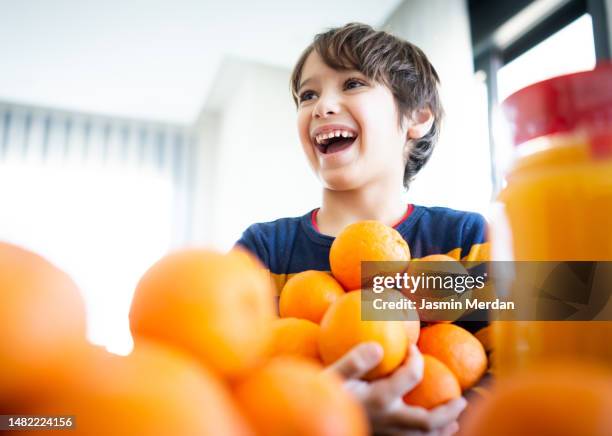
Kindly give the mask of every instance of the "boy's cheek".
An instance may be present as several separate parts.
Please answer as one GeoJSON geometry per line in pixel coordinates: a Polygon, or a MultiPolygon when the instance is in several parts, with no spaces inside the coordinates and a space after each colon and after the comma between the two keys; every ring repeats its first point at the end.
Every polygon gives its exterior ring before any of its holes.
{"type": "Polygon", "coordinates": [[[309,157],[310,155],[314,156],[314,149],[309,138],[306,138],[302,136],[300,136],[300,142],[303,150],[309,157]]]}
{"type": "Polygon", "coordinates": [[[305,134],[300,134],[299,138],[303,151],[309,155],[315,155],[314,145],[313,145],[309,135],[305,134]]]}
{"type": "Polygon", "coordinates": [[[314,172],[318,172],[319,168],[318,163],[318,159],[314,151],[312,146],[308,145],[302,144],[302,149],[308,162],[310,166],[314,172]]]}

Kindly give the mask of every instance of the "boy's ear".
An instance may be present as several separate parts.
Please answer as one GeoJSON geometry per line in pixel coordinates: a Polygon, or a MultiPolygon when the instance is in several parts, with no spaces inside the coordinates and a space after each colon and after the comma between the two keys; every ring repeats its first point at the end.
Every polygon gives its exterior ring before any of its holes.
{"type": "Polygon", "coordinates": [[[423,137],[431,130],[433,123],[435,119],[430,109],[428,108],[423,108],[413,112],[408,131],[408,139],[418,139],[423,137]]]}

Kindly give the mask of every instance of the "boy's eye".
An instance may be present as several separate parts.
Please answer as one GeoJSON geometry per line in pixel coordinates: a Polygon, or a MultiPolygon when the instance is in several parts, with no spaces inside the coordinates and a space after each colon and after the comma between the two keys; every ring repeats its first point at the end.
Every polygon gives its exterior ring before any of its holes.
{"type": "Polygon", "coordinates": [[[360,87],[365,85],[363,82],[356,79],[348,79],[345,83],[345,89],[352,89],[360,87]]]}
{"type": "Polygon", "coordinates": [[[299,102],[307,101],[310,100],[315,97],[315,93],[312,91],[305,91],[299,95],[299,102]]]}

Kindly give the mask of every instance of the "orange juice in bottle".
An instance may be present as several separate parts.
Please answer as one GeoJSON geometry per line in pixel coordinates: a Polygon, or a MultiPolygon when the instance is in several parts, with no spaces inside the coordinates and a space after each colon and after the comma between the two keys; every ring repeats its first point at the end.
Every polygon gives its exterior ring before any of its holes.
{"type": "MultiPolygon", "coordinates": [[[[501,252],[499,245],[506,244],[511,259],[517,261],[612,261],[612,65],[602,65],[591,71],[554,78],[522,89],[505,100],[502,107],[510,126],[517,158],[507,176],[507,185],[497,197],[503,213],[503,222],[494,222],[493,227],[506,227],[506,237],[502,238],[493,233],[493,252],[501,252]]],[[[513,321],[499,321],[494,323],[495,348],[495,368],[503,375],[534,364],[564,358],[601,361],[612,367],[612,324],[609,305],[593,321],[540,321],[536,319],[513,321]]],[[[514,285],[511,289],[511,297],[519,302],[531,297],[524,289],[514,285]]],[[[493,260],[509,260],[498,257],[493,260]]]]}

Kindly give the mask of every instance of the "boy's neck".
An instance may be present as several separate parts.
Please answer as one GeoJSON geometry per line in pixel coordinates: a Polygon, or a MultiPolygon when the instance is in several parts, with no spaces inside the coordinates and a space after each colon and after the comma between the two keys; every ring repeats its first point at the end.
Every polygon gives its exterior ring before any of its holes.
{"type": "Polygon", "coordinates": [[[407,206],[406,202],[403,198],[401,186],[397,189],[390,189],[377,186],[361,187],[355,190],[347,191],[335,191],[324,188],[322,205],[317,215],[317,225],[321,233],[335,237],[349,224],[363,220],[375,220],[391,226],[397,223],[405,215],[407,206]]]}

